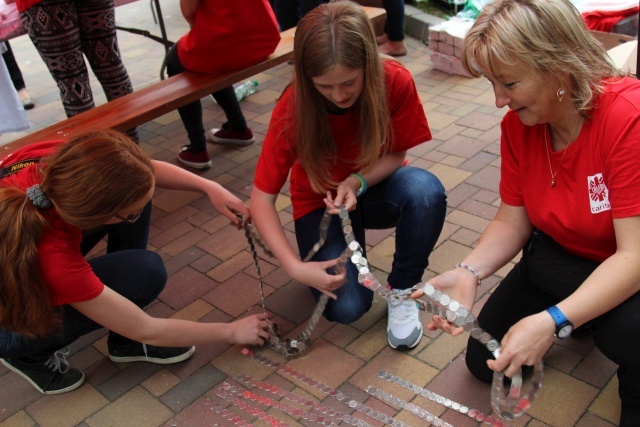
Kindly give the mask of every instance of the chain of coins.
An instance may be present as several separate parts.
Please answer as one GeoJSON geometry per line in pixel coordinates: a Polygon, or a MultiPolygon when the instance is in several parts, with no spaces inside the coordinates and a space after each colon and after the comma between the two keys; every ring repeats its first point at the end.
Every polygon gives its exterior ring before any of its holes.
{"type": "MultiPolygon", "coordinates": [[[[297,371],[288,367],[284,367],[281,363],[272,360],[264,356],[257,354],[244,347],[242,354],[275,369],[295,378],[317,389],[363,414],[386,425],[397,427],[410,427],[404,423],[379,411],[365,405],[339,391],[332,388],[327,385],[312,379],[297,371]]],[[[343,414],[342,423],[353,425],[359,427],[372,427],[368,423],[361,419],[343,414]]]]}
{"type": "MultiPolygon", "coordinates": [[[[372,273],[360,245],[353,236],[347,210],[342,206],[339,212],[348,246],[338,262],[343,265],[349,260],[358,268],[358,281],[387,301],[396,302],[410,299],[410,295],[418,290],[422,290],[424,294],[424,300],[420,299],[416,300],[418,307],[423,310],[446,319],[450,322],[470,333],[472,337],[482,343],[497,359],[500,354],[500,343],[489,334],[481,329],[474,315],[467,309],[444,293],[436,289],[430,283],[418,284],[407,290],[391,290],[381,284],[372,273]]],[[[525,396],[521,398],[522,377],[521,372],[512,378],[509,393],[504,393],[504,373],[495,373],[493,379],[491,400],[493,408],[502,418],[511,420],[522,414],[536,397],[542,384],[543,374],[543,366],[541,361],[535,365],[531,386],[525,396]]]]}
{"type": "MultiPolygon", "coordinates": [[[[238,392],[237,388],[225,382],[216,391],[216,395],[226,401],[233,404],[234,406],[263,421],[274,427],[288,427],[288,424],[267,413],[258,407],[246,402],[246,400],[242,400],[237,396],[238,392]]],[[[211,408],[214,412],[219,413],[226,419],[233,422],[236,425],[242,426],[251,425],[241,418],[233,413],[217,405],[213,402],[211,402],[214,406],[211,408]]],[[[244,390],[240,390],[240,394],[242,394],[244,390]]],[[[283,410],[277,407],[276,409],[283,410]]]]}
{"type": "MultiPolygon", "coordinates": [[[[267,321],[270,334],[269,337],[268,347],[282,354],[288,359],[293,359],[301,357],[309,353],[310,341],[310,336],[320,319],[328,301],[328,296],[322,294],[319,299],[316,306],[313,311],[305,328],[296,338],[292,339],[288,338],[282,339],[277,325],[267,321]]],[[[260,268],[258,256],[256,248],[256,244],[262,248],[268,256],[275,257],[272,253],[262,241],[249,223],[245,221],[242,215],[236,213],[236,216],[243,225],[245,236],[249,244],[254,264],[258,277],[263,311],[266,311],[264,292],[264,285],[260,268]]],[[[315,244],[307,256],[303,259],[304,263],[311,259],[323,245],[326,239],[327,232],[331,218],[327,211],[320,222],[320,234],[319,241],[315,244]]]]}
{"type": "MultiPolygon", "coordinates": [[[[377,374],[378,377],[392,383],[404,388],[418,395],[449,408],[478,421],[494,427],[510,427],[510,426],[481,412],[476,409],[470,408],[452,400],[444,397],[425,388],[412,383],[397,376],[393,375],[381,370],[377,374]]],[[[432,422],[434,421],[429,418],[428,412],[423,416],[423,410],[410,403],[406,403],[404,409],[408,410],[426,420],[432,422]]],[[[380,390],[374,389],[374,393],[377,397],[381,394],[386,401],[387,397],[380,390]]],[[[404,401],[400,401],[399,405],[404,401]]]]}
{"type": "MultiPolygon", "coordinates": [[[[420,283],[407,290],[391,290],[382,285],[372,273],[362,247],[355,238],[347,209],[344,205],[340,207],[338,215],[340,219],[347,247],[337,261],[337,269],[342,269],[350,260],[358,270],[358,282],[371,290],[384,299],[395,303],[410,299],[410,295],[419,289],[424,292],[423,299],[415,300],[419,308],[431,314],[445,318],[457,327],[461,327],[482,344],[497,358],[500,356],[500,343],[480,327],[474,315],[465,307],[428,283],[420,283]]],[[[492,407],[504,419],[511,420],[519,416],[530,407],[542,385],[543,373],[543,364],[540,360],[534,367],[534,371],[530,387],[525,395],[521,398],[522,380],[521,371],[512,378],[508,393],[504,389],[504,374],[495,372],[493,378],[491,396],[492,407]]],[[[271,347],[279,350],[288,358],[299,357],[304,351],[308,352],[310,334],[319,319],[324,308],[321,298],[306,328],[297,340],[281,341],[274,333],[270,343],[271,347]]],[[[304,261],[308,261],[320,248],[324,243],[330,220],[330,215],[327,210],[322,218],[320,228],[320,238],[304,261]]],[[[257,257],[250,233],[246,231],[246,235],[251,245],[255,263],[260,277],[257,257]]],[[[262,281],[260,280],[261,291],[262,293],[262,281]]],[[[244,223],[247,231],[248,224],[244,223]]]]}

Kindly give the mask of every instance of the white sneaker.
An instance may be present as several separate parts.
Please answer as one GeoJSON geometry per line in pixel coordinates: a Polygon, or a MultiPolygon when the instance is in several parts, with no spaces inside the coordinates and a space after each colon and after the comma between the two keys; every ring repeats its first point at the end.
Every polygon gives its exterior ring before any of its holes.
{"type": "MultiPolygon", "coordinates": [[[[387,329],[389,345],[395,349],[411,349],[418,345],[422,337],[423,329],[419,314],[419,310],[415,301],[409,299],[402,301],[388,301],[388,322],[387,329]]],[[[398,293],[404,292],[401,290],[392,291],[398,293]]]]}

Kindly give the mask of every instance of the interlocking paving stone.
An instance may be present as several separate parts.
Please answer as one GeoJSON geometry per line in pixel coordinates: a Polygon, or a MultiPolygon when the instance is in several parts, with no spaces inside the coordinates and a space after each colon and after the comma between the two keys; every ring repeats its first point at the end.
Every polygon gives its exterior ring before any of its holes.
{"type": "MultiPolygon", "coordinates": [[[[285,375],[240,355],[241,346],[218,344],[199,346],[191,361],[164,367],[144,363],[124,365],[112,364],[106,357],[106,332],[101,329],[74,343],[69,361],[87,374],[87,383],[77,391],[61,396],[42,396],[26,382],[0,365],[0,427],[63,426],[97,427],[119,425],[182,427],[230,424],[206,406],[218,384],[243,372],[357,416],[377,427],[381,424],[285,375]]],[[[431,171],[444,182],[448,198],[446,223],[422,280],[447,270],[469,253],[499,205],[500,121],[507,109],[496,109],[492,87],[483,79],[468,79],[431,69],[428,47],[415,38],[408,37],[409,55],[398,59],[411,69],[428,118],[434,140],[408,151],[410,165],[431,171]]],[[[213,209],[205,195],[157,189],[154,204],[149,249],[157,251],[166,263],[171,279],[160,300],[146,309],[155,316],[226,322],[261,310],[257,276],[244,234],[228,226],[228,220],[213,209]]],[[[396,369],[417,383],[490,412],[488,386],[475,380],[464,366],[465,339],[425,330],[421,343],[411,352],[397,352],[386,345],[387,302],[375,296],[371,311],[349,326],[321,320],[312,336],[313,346],[310,355],[287,364],[415,427],[425,421],[371,397],[364,390],[371,383],[399,392],[389,384],[377,383],[376,371],[396,369]]],[[[547,376],[540,399],[526,415],[511,424],[515,427],[601,427],[617,425],[619,414],[615,366],[596,350],[591,336],[556,342],[547,356],[547,376]],[[555,404],[560,395],[565,405],[555,404]]],[[[253,77],[260,82],[257,93],[240,103],[257,142],[244,148],[208,144],[214,167],[194,173],[219,182],[248,204],[254,172],[275,100],[291,78],[292,66],[286,63],[253,77]]],[[[314,304],[306,287],[292,280],[280,265],[259,249],[268,309],[286,337],[301,331],[314,304]]],[[[37,107],[27,113],[34,131],[65,118],[56,86],[27,36],[11,41],[37,107]]],[[[158,80],[164,47],[140,36],[122,32],[118,34],[124,60],[136,90],[158,80]]],[[[139,127],[143,148],[156,159],[176,164],[176,152],[189,140],[176,110],[139,127]]],[[[394,229],[367,231],[367,252],[379,280],[386,283],[394,242],[394,229]]],[[[116,9],[118,21],[157,32],[146,2],[136,2],[116,9]]],[[[288,241],[296,252],[289,187],[287,182],[275,204],[288,241]]],[[[458,427],[476,426],[476,421],[421,397],[414,397],[414,402],[458,427]]],[[[175,40],[187,30],[176,0],[166,0],[162,4],[170,40],[175,40]]],[[[495,286],[513,266],[512,262],[482,283],[473,311],[476,315],[495,286]]],[[[226,117],[209,96],[202,100],[205,129],[219,127],[226,117]]],[[[105,102],[104,94],[94,75],[90,79],[97,103],[105,102]]],[[[0,145],[27,133],[0,135],[0,145]]],[[[284,363],[281,355],[265,349],[254,349],[284,363]]],[[[283,415],[277,417],[294,425],[312,425],[283,415]]],[[[104,255],[107,246],[101,242],[90,256],[104,255]]],[[[267,424],[245,414],[244,419],[259,426],[267,424]]]]}

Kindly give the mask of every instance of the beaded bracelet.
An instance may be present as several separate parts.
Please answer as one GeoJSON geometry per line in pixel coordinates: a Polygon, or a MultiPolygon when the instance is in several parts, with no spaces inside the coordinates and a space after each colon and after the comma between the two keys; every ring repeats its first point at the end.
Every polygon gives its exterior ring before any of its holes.
{"type": "Polygon", "coordinates": [[[481,281],[479,273],[476,269],[469,265],[461,262],[462,263],[459,263],[455,264],[454,268],[463,268],[470,272],[476,277],[477,281],[477,286],[481,286],[481,281]]]}
{"type": "Polygon", "coordinates": [[[356,178],[360,181],[360,187],[357,192],[355,196],[359,196],[365,193],[368,187],[366,181],[362,175],[358,173],[353,173],[349,175],[352,176],[356,178]]]}

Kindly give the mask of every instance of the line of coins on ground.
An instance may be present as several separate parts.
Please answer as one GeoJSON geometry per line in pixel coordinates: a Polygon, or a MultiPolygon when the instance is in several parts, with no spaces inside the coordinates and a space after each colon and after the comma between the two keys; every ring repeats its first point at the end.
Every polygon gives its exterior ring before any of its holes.
{"type": "MultiPolygon", "coordinates": [[[[426,388],[419,386],[401,378],[381,370],[377,374],[378,377],[388,382],[393,383],[410,391],[418,395],[452,409],[477,421],[496,427],[510,427],[509,424],[505,424],[501,421],[493,418],[476,409],[470,408],[452,400],[431,391],[426,388]]],[[[433,421],[429,415],[428,412],[410,403],[406,403],[403,408],[431,422],[433,421]]],[[[371,387],[367,391],[377,397],[382,396],[386,401],[388,399],[385,392],[371,387]]],[[[400,401],[399,406],[405,401],[400,401]]],[[[389,396],[392,400],[394,396],[389,396]]]]}
{"type": "Polygon", "coordinates": [[[367,391],[370,395],[387,402],[402,409],[409,411],[437,427],[453,427],[453,426],[434,415],[414,404],[409,403],[402,399],[380,390],[373,386],[368,386],[367,391]]]}
{"type": "MultiPolygon", "coordinates": [[[[225,382],[215,390],[216,396],[234,405],[234,406],[274,427],[288,427],[288,424],[280,420],[274,416],[267,413],[259,407],[239,398],[238,393],[243,394],[245,390],[231,385],[225,382]]],[[[226,415],[223,411],[226,409],[219,410],[222,408],[213,402],[205,402],[205,405],[210,404],[211,408],[214,412],[219,413],[226,419],[231,421],[240,426],[251,425],[228,409],[226,415]]],[[[274,407],[271,400],[268,404],[263,402],[267,400],[264,397],[260,403],[257,398],[252,400],[258,403],[266,404],[267,406],[274,407]]],[[[284,407],[274,406],[278,409],[284,412],[284,407]]]]}
{"type": "MultiPolygon", "coordinates": [[[[344,421],[350,423],[351,416],[342,412],[317,402],[310,400],[305,397],[268,383],[266,382],[257,380],[243,374],[239,374],[234,378],[239,382],[247,384],[270,393],[275,396],[288,400],[308,409],[309,412],[303,410],[286,404],[280,403],[279,407],[284,408],[286,413],[296,418],[300,418],[314,422],[326,426],[332,427],[344,421]]],[[[243,391],[241,397],[255,399],[260,402],[261,396],[249,391],[243,391]]],[[[276,407],[276,403],[272,403],[272,399],[261,397],[265,404],[276,407]]],[[[308,384],[315,383],[312,379],[308,384]]]]}
{"type": "MultiPolygon", "coordinates": [[[[246,348],[242,350],[242,354],[255,360],[265,365],[273,368],[285,374],[296,378],[304,383],[317,389],[339,401],[344,403],[351,408],[373,419],[390,426],[399,427],[409,427],[407,424],[370,407],[343,393],[343,392],[336,390],[321,382],[313,379],[289,367],[283,367],[281,363],[272,360],[264,356],[257,354],[246,348]]],[[[370,425],[362,419],[344,414],[341,422],[352,425],[359,427],[368,427],[370,425]]]]}
{"type": "MultiPolygon", "coordinates": [[[[500,354],[500,343],[489,334],[481,329],[474,315],[467,309],[444,293],[436,289],[430,283],[418,284],[409,289],[402,291],[388,289],[379,282],[370,270],[368,262],[364,256],[362,248],[358,242],[354,239],[347,210],[342,206],[339,211],[339,216],[342,221],[343,231],[348,244],[347,248],[340,258],[339,264],[343,265],[349,260],[358,268],[358,280],[362,285],[375,292],[385,300],[395,302],[410,299],[410,295],[419,289],[424,292],[424,299],[416,300],[418,307],[430,313],[441,317],[469,332],[472,337],[482,343],[497,359],[500,354]]],[[[521,397],[522,379],[521,371],[511,379],[511,384],[508,394],[504,390],[504,374],[498,372],[493,375],[491,402],[494,409],[503,419],[512,420],[526,411],[542,386],[543,372],[543,365],[541,361],[535,365],[530,388],[524,397],[521,397]]]]}

